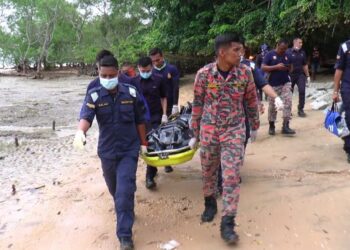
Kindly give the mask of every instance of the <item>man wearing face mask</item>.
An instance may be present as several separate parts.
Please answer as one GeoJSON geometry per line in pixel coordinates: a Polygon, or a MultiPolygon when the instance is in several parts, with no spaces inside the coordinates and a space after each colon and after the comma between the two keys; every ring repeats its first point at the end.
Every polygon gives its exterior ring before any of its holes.
{"type": "MultiPolygon", "coordinates": [[[[179,81],[180,75],[178,70],[175,65],[170,64],[164,60],[163,54],[161,49],[157,48],[150,49],[149,55],[151,58],[153,65],[153,73],[161,76],[166,84],[167,90],[167,115],[169,116],[173,114],[179,113],[178,98],[179,100],[179,81]]],[[[172,166],[165,167],[165,172],[169,173],[173,171],[172,166]]]]}
{"type": "Polygon", "coordinates": [[[145,111],[144,104],[140,96],[135,87],[118,81],[118,62],[113,56],[109,55],[104,57],[100,60],[99,71],[100,86],[90,89],[87,94],[81,109],[78,129],[73,144],[75,148],[82,149],[86,142],[86,134],[96,116],[99,128],[98,151],[98,155],[101,160],[103,175],[109,191],[114,200],[117,219],[117,229],[116,233],[121,245],[119,249],[128,250],[133,249],[132,228],[134,221],[134,194],[136,190],[136,173],[139,151],[146,152],[147,148],[145,121],[144,115],[145,111]]]}
{"type": "MultiPolygon", "coordinates": [[[[132,84],[142,91],[142,93],[145,98],[149,108],[150,112],[150,121],[146,123],[146,129],[149,133],[152,129],[156,129],[161,123],[165,123],[169,120],[166,113],[167,107],[167,89],[165,83],[161,77],[153,73],[152,72],[152,61],[150,57],[143,57],[139,59],[138,64],[139,75],[132,79],[131,84],[132,84]]],[[[146,188],[150,189],[154,189],[156,187],[156,183],[154,179],[157,173],[157,168],[148,165],[146,172],[146,188]]]]}
{"type": "Polygon", "coordinates": [[[305,101],[305,97],[306,81],[309,85],[310,81],[310,77],[308,67],[306,54],[302,47],[303,43],[301,38],[295,38],[293,41],[293,48],[288,49],[286,53],[289,57],[293,66],[290,73],[292,85],[292,91],[294,91],[295,84],[297,85],[299,94],[298,115],[300,117],[307,117],[304,111],[305,101]]]}
{"type": "MultiPolygon", "coordinates": [[[[99,51],[96,56],[96,61],[95,63],[96,65],[98,73],[100,68],[100,63],[99,63],[102,58],[106,56],[114,56],[113,53],[108,50],[102,49],[104,50],[99,51]]],[[[89,83],[89,84],[87,88],[87,93],[90,89],[100,86],[100,81],[99,76],[89,83]]],[[[118,81],[124,83],[130,83],[131,79],[132,78],[123,73],[122,74],[118,74],[118,81]]]]}

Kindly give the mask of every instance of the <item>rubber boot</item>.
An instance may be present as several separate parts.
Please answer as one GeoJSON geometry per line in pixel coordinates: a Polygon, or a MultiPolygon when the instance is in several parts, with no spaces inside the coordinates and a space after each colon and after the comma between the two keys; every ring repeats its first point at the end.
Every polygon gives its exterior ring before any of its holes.
{"type": "Polygon", "coordinates": [[[282,130],[282,134],[287,135],[294,135],[296,132],[292,129],[289,127],[289,121],[284,121],[283,124],[282,130]]]}
{"type": "Polygon", "coordinates": [[[298,116],[303,118],[307,116],[306,115],[303,109],[299,109],[298,112],[298,116]]]}
{"type": "Polygon", "coordinates": [[[240,239],[234,230],[235,222],[234,223],[235,217],[233,216],[223,216],[221,222],[220,228],[221,234],[222,239],[229,244],[235,244],[240,239]]]}
{"type": "Polygon", "coordinates": [[[120,249],[123,250],[132,250],[134,249],[134,245],[132,240],[131,237],[123,237],[121,238],[120,239],[120,249]]]}
{"type": "Polygon", "coordinates": [[[214,218],[217,212],[217,204],[216,200],[214,196],[208,196],[210,197],[205,197],[205,209],[201,216],[201,218],[202,222],[211,222],[214,218]]]}
{"type": "Polygon", "coordinates": [[[269,122],[269,135],[275,135],[275,122],[269,122]]]}

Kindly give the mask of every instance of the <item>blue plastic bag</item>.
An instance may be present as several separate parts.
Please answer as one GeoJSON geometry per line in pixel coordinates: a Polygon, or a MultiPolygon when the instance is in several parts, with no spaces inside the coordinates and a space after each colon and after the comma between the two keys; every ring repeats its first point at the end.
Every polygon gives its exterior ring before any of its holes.
{"type": "Polygon", "coordinates": [[[331,109],[327,111],[324,124],[325,128],[335,135],[341,138],[348,136],[350,133],[345,121],[345,118],[340,115],[342,114],[339,113],[337,105],[333,102],[331,109]]]}

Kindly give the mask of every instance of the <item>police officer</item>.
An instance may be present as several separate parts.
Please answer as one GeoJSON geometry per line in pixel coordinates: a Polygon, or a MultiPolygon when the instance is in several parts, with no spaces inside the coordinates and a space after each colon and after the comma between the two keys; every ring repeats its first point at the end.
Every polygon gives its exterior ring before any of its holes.
{"type": "Polygon", "coordinates": [[[292,70],[290,74],[292,85],[292,92],[296,84],[298,87],[299,96],[298,113],[298,117],[307,117],[304,111],[305,101],[305,97],[306,81],[309,85],[310,81],[310,77],[308,67],[306,54],[302,47],[303,43],[301,38],[295,38],[293,41],[293,47],[287,50],[286,52],[290,59],[290,62],[292,66],[292,70]]]}
{"type": "MultiPolygon", "coordinates": [[[[338,103],[339,99],[339,90],[340,92],[343,103],[343,107],[345,111],[345,117],[346,123],[348,128],[350,128],[350,39],[340,45],[337,56],[337,60],[335,66],[334,84],[333,101],[338,103]]],[[[350,164],[350,136],[344,137],[344,146],[343,148],[347,155],[347,160],[350,164]]]]}
{"type": "MultiPolygon", "coordinates": [[[[271,85],[276,93],[282,98],[284,106],[283,111],[283,119],[282,134],[287,135],[294,135],[296,132],[289,127],[289,122],[291,118],[292,98],[291,84],[289,74],[289,70],[291,69],[290,60],[287,54],[285,53],[288,47],[288,42],[282,39],[278,42],[275,50],[270,50],[265,56],[262,65],[262,70],[269,74],[268,80],[270,85],[271,85]]],[[[269,107],[268,111],[269,129],[269,135],[275,135],[275,124],[277,113],[275,102],[273,98],[269,97],[269,107]]]]}
{"type": "MultiPolygon", "coordinates": [[[[164,59],[163,54],[161,49],[157,48],[150,49],[149,56],[151,57],[153,65],[153,73],[161,75],[166,83],[167,89],[167,115],[169,116],[173,114],[179,113],[178,101],[179,97],[179,79],[180,77],[179,72],[176,66],[168,63],[164,59]]],[[[169,173],[173,171],[172,166],[165,166],[165,172],[169,173]]]]}
{"type": "MultiPolygon", "coordinates": [[[[284,107],[282,99],[280,98],[268,82],[266,78],[264,76],[262,71],[257,66],[254,62],[248,59],[246,59],[245,54],[245,46],[243,43],[242,52],[241,63],[244,64],[250,68],[253,74],[254,82],[257,90],[265,93],[265,95],[273,99],[275,104],[276,110],[283,110],[284,107]]],[[[247,132],[247,140],[249,139],[250,135],[249,123],[247,119],[246,120],[246,125],[248,129],[247,132]]],[[[263,112],[263,106],[259,109],[263,112]]],[[[253,140],[255,140],[255,135],[253,135],[253,140]]],[[[261,102],[260,105],[262,105],[261,102]]]]}
{"type": "MultiPolygon", "coordinates": [[[[147,132],[149,132],[153,129],[156,129],[161,123],[165,123],[169,120],[166,113],[167,109],[167,91],[166,84],[161,76],[157,75],[152,72],[152,61],[150,57],[143,57],[139,59],[138,64],[139,75],[132,79],[131,83],[142,91],[142,93],[145,98],[149,108],[150,112],[150,121],[146,123],[147,132]]],[[[156,187],[156,183],[154,179],[157,173],[157,168],[147,165],[146,176],[146,188],[150,189],[154,189],[156,187]]]]}
{"type": "Polygon", "coordinates": [[[218,167],[221,163],[223,182],[223,208],[220,229],[222,238],[229,243],[234,243],[238,242],[238,236],[234,230],[235,220],[240,191],[239,182],[239,170],[243,163],[245,135],[245,118],[247,114],[251,129],[255,132],[259,127],[259,115],[256,90],[251,70],[240,62],[240,58],[242,46],[242,41],[238,35],[232,34],[226,34],[216,37],[215,42],[216,62],[207,65],[198,71],[196,77],[194,85],[194,99],[192,109],[192,127],[194,136],[189,143],[190,148],[194,148],[199,138],[201,143],[200,157],[202,166],[203,188],[205,203],[205,209],[201,218],[203,222],[208,222],[213,220],[217,210],[216,197],[215,199],[218,167]],[[243,106],[244,101],[246,105],[246,112],[243,106]]]}
{"type": "Polygon", "coordinates": [[[141,147],[141,152],[146,152],[146,140],[144,118],[145,109],[142,101],[135,87],[118,82],[118,62],[113,56],[109,55],[102,58],[100,62],[99,76],[101,86],[90,89],[84,100],[81,110],[78,130],[74,139],[74,146],[77,148],[82,148],[86,142],[86,134],[96,116],[99,127],[98,154],[101,160],[103,173],[108,189],[114,200],[117,219],[117,235],[121,245],[121,249],[127,250],[133,249],[132,228],[134,221],[134,194],[136,190],[136,172],[139,152],[141,147]]]}

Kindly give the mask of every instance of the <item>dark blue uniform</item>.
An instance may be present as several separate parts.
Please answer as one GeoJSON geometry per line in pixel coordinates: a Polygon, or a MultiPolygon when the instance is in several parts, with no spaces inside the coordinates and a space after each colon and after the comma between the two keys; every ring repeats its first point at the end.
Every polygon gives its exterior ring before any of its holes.
{"type": "MultiPolygon", "coordinates": [[[[158,128],[161,123],[161,118],[163,113],[161,103],[161,98],[167,98],[167,88],[166,84],[163,79],[160,75],[152,74],[150,78],[146,79],[141,78],[141,76],[136,76],[131,80],[131,84],[135,86],[141,90],[150,110],[150,122],[147,122],[146,125],[147,133],[154,129],[158,128]]],[[[151,166],[147,166],[146,177],[154,178],[157,172],[157,168],[151,166]]]]}
{"type": "MultiPolygon", "coordinates": [[[[265,87],[268,83],[266,79],[264,77],[262,71],[258,68],[257,68],[255,63],[247,59],[243,59],[240,63],[244,64],[249,67],[252,71],[255,85],[256,85],[257,91],[259,91],[261,92],[263,87],[265,87]]],[[[245,146],[246,146],[250,137],[250,125],[247,116],[246,117],[245,121],[246,127],[246,137],[245,146]]]]}
{"type": "MultiPolygon", "coordinates": [[[[285,64],[288,67],[290,65],[290,61],[289,57],[286,52],[282,55],[278,55],[276,51],[274,50],[273,50],[268,52],[265,56],[263,60],[263,64],[270,66],[273,66],[278,64],[281,63],[285,64]]],[[[289,82],[290,82],[289,71],[284,71],[277,70],[269,72],[268,81],[270,85],[274,87],[283,85],[289,82]]]]}
{"type": "MultiPolygon", "coordinates": [[[[142,100],[143,98],[145,109],[146,109],[145,116],[145,120],[148,121],[150,120],[150,112],[147,103],[142,94],[142,91],[139,86],[132,83],[132,78],[123,73],[119,73],[118,77],[118,81],[119,83],[130,84],[137,88],[136,89],[139,93],[142,100]]],[[[92,88],[101,87],[100,80],[98,76],[97,78],[96,78],[90,82],[87,88],[86,94],[88,94],[88,93],[92,88]]]]}
{"type": "Polygon", "coordinates": [[[303,110],[305,105],[305,101],[306,77],[303,68],[307,63],[307,58],[304,50],[297,50],[293,48],[289,49],[286,52],[289,57],[292,65],[293,65],[293,71],[290,73],[292,85],[292,91],[294,91],[295,84],[296,85],[298,86],[299,98],[298,110],[303,110]]]}
{"type": "Polygon", "coordinates": [[[80,115],[80,119],[84,119],[92,123],[96,115],[99,128],[98,151],[98,155],[101,160],[104,177],[109,190],[114,199],[117,218],[117,237],[132,237],[132,228],[134,221],[134,194],[136,190],[136,172],[140,143],[137,129],[137,125],[145,122],[144,116],[145,110],[143,102],[138,93],[135,87],[120,82],[117,87],[119,91],[114,95],[110,94],[106,89],[101,86],[90,89],[84,100],[80,115]]]}
{"type": "MultiPolygon", "coordinates": [[[[345,111],[345,118],[348,128],[350,128],[350,40],[347,41],[340,45],[337,56],[337,60],[335,65],[335,69],[342,70],[343,72],[342,76],[341,83],[340,91],[343,103],[343,107],[345,111]]],[[[345,143],[344,145],[344,149],[346,153],[350,154],[350,136],[348,136],[344,138],[345,143]]]]}
{"type": "Polygon", "coordinates": [[[172,110],[173,105],[178,105],[179,93],[179,79],[180,77],[178,69],[173,65],[166,63],[166,66],[162,69],[160,71],[154,68],[153,69],[153,73],[160,75],[161,75],[166,84],[167,88],[167,94],[168,92],[167,99],[167,115],[170,115],[172,110]]]}

